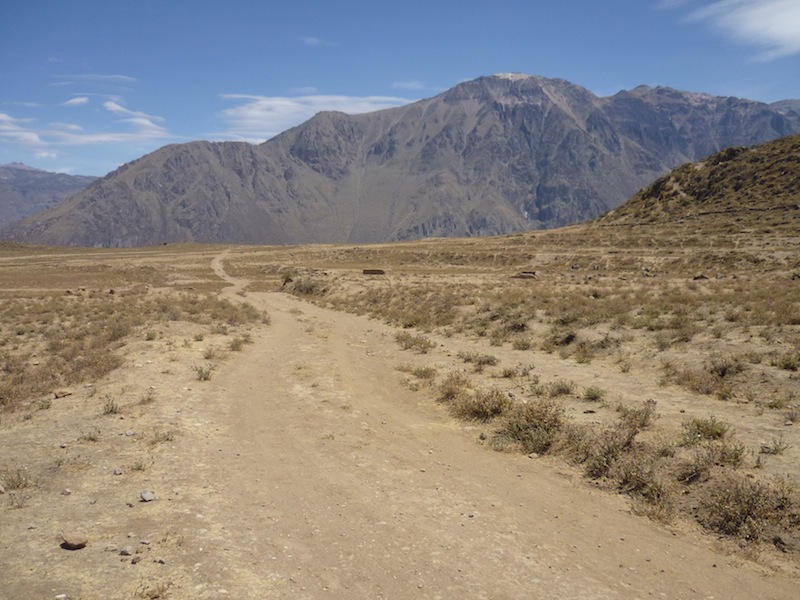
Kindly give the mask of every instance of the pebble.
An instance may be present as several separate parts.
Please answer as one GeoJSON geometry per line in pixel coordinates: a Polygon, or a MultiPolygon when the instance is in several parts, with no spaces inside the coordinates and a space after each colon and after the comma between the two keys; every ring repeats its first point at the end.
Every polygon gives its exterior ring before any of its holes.
{"type": "Polygon", "coordinates": [[[135,433],[134,431],[129,429],[125,431],[125,436],[132,437],[135,433]]]}
{"type": "Polygon", "coordinates": [[[125,546],[119,550],[119,555],[124,556],[129,556],[133,554],[133,549],[129,546],[125,546]]]}
{"type": "Polygon", "coordinates": [[[141,501],[144,502],[150,502],[155,500],[156,499],[155,495],[152,491],[146,490],[140,492],[141,501]]]}
{"type": "Polygon", "coordinates": [[[121,468],[114,468],[113,473],[115,475],[122,475],[123,472],[121,468]]]}
{"type": "Polygon", "coordinates": [[[3,485],[1,483],[0,485],[0,495],[5,494],[5,489],[3,485]]]}
{"type": "Polygon", "coordinates": [[[64,488],[66,489],[62,490],[61,495],[68,496],[72,494],[72,490],[68,488],[64,488]]]}
{"type": "Polygon", "coordinates": [[[77,532],[70,532],[66,533],[62,533],[62,538],[63,542],[62,547],[69,550],[76,550],[84,548],[88,542],[88,538],[85,534],[77,532]]]}

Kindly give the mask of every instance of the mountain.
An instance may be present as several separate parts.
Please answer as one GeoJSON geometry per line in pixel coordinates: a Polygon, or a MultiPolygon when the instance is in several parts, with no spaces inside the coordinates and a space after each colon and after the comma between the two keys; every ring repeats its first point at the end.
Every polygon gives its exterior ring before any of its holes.
{"type": "Polygon", "coordinates": [[[97,178],[85,176],[73,176],[60,173],[52,173],[33,168],[18,162],[0,165],[0,228],[28,216],[47,210],[66,198],[85,188],[97,178]]]}
{"type": "Polygon", "coordinates": [[[703,225],[702,231],[707,234],[714,230],[708,225],[715,225],[717,229],[734,228],[738,230],[759,228],[774,234],[781,230],[790,231],[794,237],[800,229],[800,135],[793,135],[749,148],[729,147],[698,162],[683,165],[641,190],[623,205],[603,215],[594,222],[599,226],[630,226],[680,224],[690,223],[694,228],[703,225]]]}
{"type": "Polygon", "coordinates": [[[433,236],[476,236],[552,227],[593,218],[622,203],[641,187],[680,164],[697,159],[728,146],[745,146],[800,132],[800,117],[790,102],[775,107],[759,102],[643,86],[603,98],[567,81],[519,74],[501,74],[465,82],[435,97],[399,107],[358,116],[326,111],[262,144],[194,142],[168,146],[125,165],[53,209],[14,225],[0,233],[6,239],[58,245],[135,246],[189,241],[264,244],[391,241],[433,236]]]}

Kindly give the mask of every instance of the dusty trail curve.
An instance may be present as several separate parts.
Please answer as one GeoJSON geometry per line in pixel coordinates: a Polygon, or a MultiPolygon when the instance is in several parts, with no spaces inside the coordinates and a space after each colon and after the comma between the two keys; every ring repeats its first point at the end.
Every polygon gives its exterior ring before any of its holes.
{"type": "MultiPolygon", "coordinates": [[[[202,508],[204,550],[195,557],[206,582],[195,586],[196,597],[252,598],[475,598],[630,599],[647,597],[678,599],[796,598],[796,587],[789,579],[766,574],[739,560],[714,553],[709,547],[631,515],[625,499],[596,491],[545,460],[496,453],[486,449],[427,398],[404,387],[395,368],[401,361],[391,328],[371,320],[306,304],[286,294],[248,294],[246,300],[269,313],[273,322],[266,333],[204,386],[195,405],[203,422],[215,425],[213,434],[197,439],[191,451],[177,457],[197,482],[212,482],[202,508]]],[[[225,253],[213,259],[215,273],[233,285],[224,292],[234,300],[247,283],[224,272],[225,253]]]]}

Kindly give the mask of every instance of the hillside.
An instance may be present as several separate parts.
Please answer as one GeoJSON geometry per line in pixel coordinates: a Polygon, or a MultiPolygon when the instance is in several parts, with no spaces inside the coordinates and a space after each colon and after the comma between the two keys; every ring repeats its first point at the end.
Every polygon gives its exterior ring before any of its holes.
{"type": "Polygon", "coordinates": [[[275,244],[383,242],[437,236],[477,236],[556,227],[593,218],[621,204],[637,190],[674,167],[729,146],[745,146],[800,132],[800,117],[789,102],[774,107],[758,102],[642,86],[604,99],[567,81],[515,74],[502,74],[466,82],[432,98],[397,108],[353,116],[328,111],[260,145],[199,142],[168,146],[127,164],[63,204],[3,231],[2,238],[45,244],[95,246],[139,246],[175,242],[275,244]]]}
{"type": "Polygon", "coordinates": [[[20,163],[0,165],[0,228],[19,220],[54,207],[57,203],[86,188],[97,177],[81,176],[74,176],[62,173],[52,173],[32,168],[20,163]]]}
{"type": "Polygon", "coordinates": [[[686,164],[659,179],[638,193],[624,205],[600,217],[597,222],[604,225],[651,225],[702,220],[715,222],[719,225],[737,223],[742,227],[775,227],[788,226],[796,230],[800,225],[800,136],[794,135],[750,148],[732,147],[710,156],[699,162],[686,164]]]}

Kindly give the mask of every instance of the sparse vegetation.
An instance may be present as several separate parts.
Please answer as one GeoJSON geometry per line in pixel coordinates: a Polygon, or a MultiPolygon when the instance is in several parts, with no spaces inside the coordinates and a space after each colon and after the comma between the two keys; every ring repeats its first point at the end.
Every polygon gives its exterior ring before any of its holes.
{"type": "Polygon", "coordinates": [[[204,365],[195,365],[193,368],[199,381],[206,381],[210,380],[214,369],[213,365],[208,364],[204,365]]]}
{"type": "Polygon", "coordinates": [[[400,331],[395,336],[395,341],[399,344],[402,349],[407,350],[412,349],[422,354],[426,354],[435,347],[435,344],[423,335],[419,334],[412,334],[406,331],[400,331]]]}

